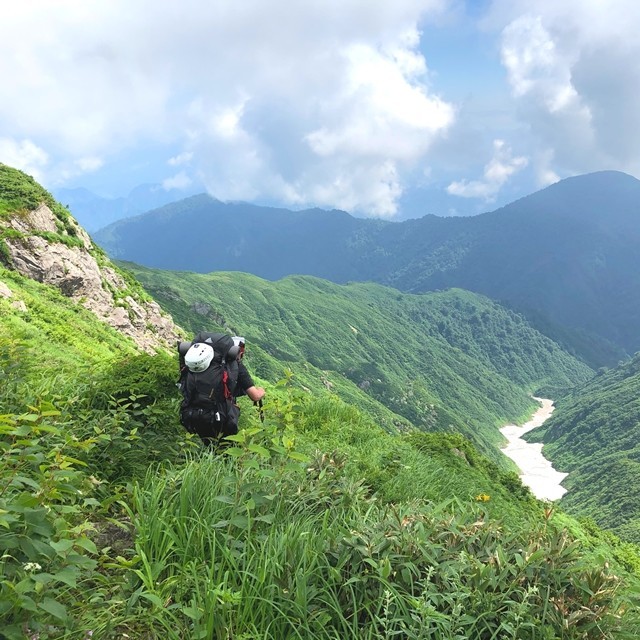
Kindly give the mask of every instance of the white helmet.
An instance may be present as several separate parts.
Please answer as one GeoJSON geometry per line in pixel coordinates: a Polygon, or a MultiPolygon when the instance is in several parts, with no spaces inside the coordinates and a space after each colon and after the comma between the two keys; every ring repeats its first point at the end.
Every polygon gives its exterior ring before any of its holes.
{"type": "Polygon", "coordinates": [[[245,349],[245,338],[238,336],[234,336],[232,337],[234,345],[230,350],[229,355],[233,358],[237,359],[241,359],[244,355],[245,349]]]}
{"type": "Polygon", "coordinates": [[[209,367],[214,356],[214,350],[210,345],[202,343],[195,343],[190,347],[185,356],[185,363],[189,370],[195,373],[204,371],[209,367]]]}

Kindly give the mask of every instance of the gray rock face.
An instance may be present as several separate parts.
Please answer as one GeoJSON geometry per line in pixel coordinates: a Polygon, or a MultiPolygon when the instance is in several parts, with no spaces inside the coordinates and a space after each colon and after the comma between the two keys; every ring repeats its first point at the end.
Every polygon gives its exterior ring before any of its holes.
{"type": "MultiPolygon", "coordinates": [[[[178,330],[170,316],[163,312],[157,303],[137,300],[128,295],[116,304],[113,292],[128,290],[126,283],[112,267],[100,266],[89,250],[93,247],[90,237],[77,225],[77,237],[81,239],[83,246],[68,246],[62,243],[49,241],[33,232],[58,232],[55,216],[47,205],[42,205],[36,210],[0,223],[9,226],[24,235],[18,238],[6,237],[5,242],[15,269],[23,275],[39,282],[56,286],[64,295],[78,302],[90,310],[100,319],[134,340],[138,346],[148,352],[163,348],[172,348],[178,338],[178,330]]],[[[11,291],[5,286],[0,295],[11,297],[11,291]]]]}

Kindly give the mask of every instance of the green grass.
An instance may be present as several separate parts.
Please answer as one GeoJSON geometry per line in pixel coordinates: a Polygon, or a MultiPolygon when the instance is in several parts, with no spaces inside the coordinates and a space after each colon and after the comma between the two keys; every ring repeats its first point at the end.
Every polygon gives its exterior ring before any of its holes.
{"type": "MultiPolygon", "coordinates": [[[[227,316],[223,303],[211,298],[209,316],[249,337],[248,363],[268,389],[264,423],[245,398],[239,431],[218,454],[204,450],[178,424],[177,358],[172,354],[142,355],[133,343],[55,290],[1,267],[0,279],[14,294],[0,305],[0,640],[168,639],[405,639],[621,640],[639,637],[640,554],[637,548],[535,500],[517,479],[449,425],[495,425],[503,413],[526,414],[529,390],[538,383],[562,383],[588,373],[509,314],[504,315],[486,300],[458,292],[423,298],[403,297],[369,286],[338,289],[321,281],[293,279],[270,291],[251,278],[221,273],[219,295],[263,296],[265,320],[227,316]],[[407,396],[402,362],[426,365],[428,381],[407,396]],[[358,384],[365,369],[383,363],[386,384],[366,394],[358,384]],[[385,346],[382,336],[414,322],[423,332],[385,346]],[[411,426],[413,401],[423,404],[417,416],[436,429],[429,433],[411,426]],[[283,300],[298,297],[301,303],[289,309],[283,300]]],[[[193,324],[204,319],[186,305],[183,317],[193,324]]]]}
{"type": "Polygon", "coordinates": [[[423,430],[457,432],[474,441],[477,447],[499,465],[508,465],[495,448],[504,440],[497,429],[507,422],[523,422],[535,408],[529,393],[542,389],[566,387],[589,378],[593,372],[536,331],[519,316],[478,295],[458,290],[413,296],[374,284],[335,285],[312,277],[290,277],[274,283],[247,274],[233,273],[200,274],[158,271],[127,265],[179,324],[192,332],[212,324],[246,336],[250,348],[258,354],[256,370],[262,377],[280,377],[284,366],[292,370],[298,383],[318,393],[328,386],[343,399],[375,414],[388,430],[406,429],[408,424],[423,430]]]}
{"type": "MultiPolygon", "coordinates": [[[[635,615],[616,616],[633,599],[633,582],[606,541],[574,543],[575,533],[566,533],[566,518],[551,515],[521,487],[475,451],[468,441],[450,434],[392,435],[383,429],[368,415],[334,397],[315,397],[288,384],[270,387],[264,425],[245,402],[240,433],[223,457],[198,450],[177,424],[177,392],[171,389],[174,360],[161,354],[115,357],[93,371],[88,361],[72,372],[58,371],[55,352],[34,370],[5,343],[1,365],[3,406],[14,410],[0,421],[0,519],[6,522],[0,540],[3,553],[0,598],[6,639],[22,638],[25,624],[41,638],[131,637],[158,638],[465,638],[623,638],[639,631],[635,615]],[[610,553],[611,569],[604,568],[595,551],[610,553]],[[26,388],[37,410],[20,404],[26,388]]],[[[582,526],[568,519],[578,533],[582,526]]]]}
{"type": "Polygon", "coordinates": [[[454,498],[437,504],[416,500],[393,504],[382,503],[330,458],[322,457],[302,471],[273,477],[274,461],[253,468],[206,456],[177,469],[154,470],[133,494],[131,517],[137,533],[135,571],[139,593],[151,603],[147,616],[112,620],[112,624],[131,633],[155,633],[171,638],[267,637],[272,638],[485,638],[554,638],[605,637],[621,624],[613,615],[622,604],[617,598],[618,581],[608,570],[582,564],[579,547],[562,531],[543,521],[531,529],[506,531],[479,507],[454,498]]]}

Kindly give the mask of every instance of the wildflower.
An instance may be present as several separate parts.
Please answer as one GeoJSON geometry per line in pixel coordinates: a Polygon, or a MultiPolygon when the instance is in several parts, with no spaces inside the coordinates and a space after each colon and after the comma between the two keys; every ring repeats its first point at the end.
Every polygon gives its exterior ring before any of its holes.
{"type": "Polygon", "coordinates": [[[476,501],[482,502],[486,502],[490,500],[490,496],[486,494],[482,493],[475,497],[476,501]]]}
{"type": "Polygon", "coordinates": [[[37,563],[30,562],[23,565],[23,567],[24,571],[29,572],[31,572],[40,571],[42,567],[37,563]]]}

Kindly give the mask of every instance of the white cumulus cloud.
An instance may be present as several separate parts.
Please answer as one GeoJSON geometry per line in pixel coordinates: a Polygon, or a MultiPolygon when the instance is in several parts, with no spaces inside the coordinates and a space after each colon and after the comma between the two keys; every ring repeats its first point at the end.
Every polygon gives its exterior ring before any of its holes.
{"type": "Polygon", "coordinates": [[[536,147],[532,152],[537,174],[547,181],[554,175],[576,174],[606,168],[640,174],[640,111],[636,106],[640,100],[640,41],[637,36],[640,29],[640,5],[634,0],[562,0],[495,0],[485,25],[500,32],[502,61],[518,108],[518,117],[528,127],[536,147]],[[548,167],[549,158],[553,158],[553,168],[548,167]]]}
{"type": "Polygon", "coordinates": [[[167,162],[171,166],[175,166],[188,165],[191,161],[193,157],[193,153],[189,152],[184,152],[170,158],[167,162]]]}
{"type": "Polygon", "coordinates": [[[180,190],[186,189],[192,185],[193,181],[183,170],[171,177],[166,179],[162,183],[162,187],[167,191],[175,189],[180,190]]]}
{"type": "Polygon", "coordinates": [[[397,0],[392,3],[372,3],[365,0],[330,0],[320,3],[280,0],[267,4],[258,0],[234,1],[100,0],[84,3],[73,0],[31,0],[4,6],[0,29],[0,74],[3,79],[3,98],[0,102],[0,136],[31,140],[48,154],[51,176],[57,163],[83,168],[82,158],[107,158],[149,143],[174,148],[170,166],[189,166],[219,199],[286,198],[291,202],[314,204],[321,193],[327,203],[349,202],[352,208],[392,215],[403,188],[403,172],[425,157],[432,143],[454,121],[454,108],[430,90],[427,63],[419,49],[419,24],[446,11],[454,0],[397,0]]]}
{"type": "Polygon", "coordinates": [[[41,180],[42,172],[46,167],[49,161],[49,157],[45,150],[38,146],[30,140],[24,139],[19,141],[8,137],[0,137],[0,162],[12,167],[19,169],[32,176],[37,180],[41,180]]]}
{"type": "Polygon", "coordinates": [[[481,198],[490,202],[511,176],[528,165],[527,157],[519,156],[514,157],[511,150],[503,140],[495,140],[493,144],[493,158],[485,165],[482,180],[464,180],[452,182],[447,188],[447,192],[452,195],[470,198],[481,198]]]}

